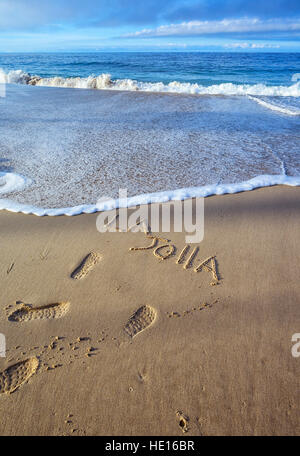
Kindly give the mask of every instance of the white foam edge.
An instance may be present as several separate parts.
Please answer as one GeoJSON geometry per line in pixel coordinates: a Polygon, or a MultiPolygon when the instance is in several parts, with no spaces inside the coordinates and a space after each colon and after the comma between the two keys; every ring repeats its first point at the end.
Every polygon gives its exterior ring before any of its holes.
{"type": "Polygon", "coordinates": [[[204,186],[179,189],[172,191],[165,191],[139,195],[125,199],[113,199],[99,202],[98,204],[88,204],[71,207],[61,208],[40,208],[25,204],[19,203],[6,199],[0,199],[0,210],[6,210],[11,212],[36,215],[37,216],[59,216],[64,215],[69,216],[114,210],[120,208],[127,208],[154,203],[160,203],[172,201],[182,201],[190,198],[205,197],[216,195],[231,194],[253,190],[259,188],[277,185],[300,186],[300,177],[294,177],[282,175],[261,175],[240,183],[208,185],[204,186]]]}
{"type": "Polygon", "coordinates": [[[265,101],[250,95],[247,95],[249,99],[254,101],[267,109],[274,111],[279,112],[286,115],[293,116],[300,116],[300,110],[294,110],[268,102],[265,101]]]}

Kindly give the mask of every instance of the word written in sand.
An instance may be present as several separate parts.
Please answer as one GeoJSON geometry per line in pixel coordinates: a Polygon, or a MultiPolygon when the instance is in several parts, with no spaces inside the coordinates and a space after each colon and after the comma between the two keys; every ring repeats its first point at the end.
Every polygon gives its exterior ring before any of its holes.
{"type": "MultiPolygon", "coordinates": [[[[194,247],[190,253],[190,246],[186,245],[179,254],[175,264],[182,265],[183,269],[186,270],[193,268],[194,272],[200,272],[203,270],[211,273],[213,279],[210,285],[213,286],[219,284],[219,276],[217,268],[216,256],[209,256],[197,265],[194,264],[199,251],[199,247],[194,247]]],[[[176,251],[176,248],[169,240],[145,233],[147,238],[152,241],[149,245],[141,247],[131,247],[129,251],[137,251],[152,250],[154,256],[161,260],[165,260],[175,255],[176,251]],[[163,243],[160,246],[159,243],[163,243]]]]}

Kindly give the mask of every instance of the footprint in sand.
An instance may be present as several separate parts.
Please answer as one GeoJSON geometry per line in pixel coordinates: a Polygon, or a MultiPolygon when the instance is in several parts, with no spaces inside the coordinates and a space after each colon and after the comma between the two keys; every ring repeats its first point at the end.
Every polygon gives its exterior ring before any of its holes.
{"type": "Polygon", "coordinates": [[[76,280],[84,278],[99,262],[101,260],[101,256],[100,254],[95,252],[91,252],[86,256],[80,264],[73,272],[70,277],[76,280]]]}
{"type": "Polygon", "coordinates": [[[128,321],[124,328],[125,332],[132,338],[142,331],[149,327],[155,321],[157,314],[156,310],[150,306],[146,305],[139,308],[131,317],[128,321]]]}
{"type": "Polygon", "coordinates": [[[19,309],[18,309],[8,316],[9,321],[17,322],[21,322],[40,319],[55,319],[63,317],[68,311],[70,306],[70,302],[60,302],[34,308],[28,305],[24,305],[19,309]]]}
{"type": "Polygon", "coordinates": [[[15,264],[13,261],[7,269],[7,275],[9,275],[12,271],[15,265],[15,264]]]}
{"type": "Polygon", "coordinates": [[[24,361],[19,362],[9,367],[4,371],[0,373],[0,394],[7,393],[9,394],[12,393],[22,385],[36,372],[39,365],[39,361],[35,356],[24,361]]]}

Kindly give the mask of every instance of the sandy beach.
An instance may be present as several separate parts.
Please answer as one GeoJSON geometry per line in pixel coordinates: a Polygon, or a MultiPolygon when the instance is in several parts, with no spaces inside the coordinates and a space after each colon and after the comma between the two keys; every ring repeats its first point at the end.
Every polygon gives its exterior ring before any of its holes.
{"type": "Polygon", "coordinates": [[[185,233],[160,233],[175,247],[173,255],[164,261],[153,255],[153,249],[133,250],[129,248],[148,246],[151,242],[144,233],[99,233],[96,228],[97,214],[72,217],[39,217],[2,211],[0,215],[1,237],[1,279],[0,332],[6,336],[6,358],[0,358],[0,435],[293,435],[299,433],[299,359],[291,356],[292,335],[300,331],[299,294],[300,189],[277,186],[233,195],[214,196],[205,199],[205,236],[192,263],[185,268],[176,262],[185,244],[185,233]],[[212,271],[207,268],[195,273],[194,268],[209,256],[215,256],[218,279],[216,286],[212,271]]]}

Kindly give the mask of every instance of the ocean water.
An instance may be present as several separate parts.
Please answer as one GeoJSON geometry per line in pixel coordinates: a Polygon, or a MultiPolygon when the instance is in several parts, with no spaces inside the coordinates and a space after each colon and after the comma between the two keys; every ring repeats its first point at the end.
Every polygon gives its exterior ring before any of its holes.
{"type": "Polygon", "coordinates": [[[97,202],[104,197],[116,199],[120,188],[127,189],[130,200],[126,205],[148,202],[249,190],[253,188],[281,183],[292,185],[300,185],[300,54],[182,53],[168,53],[0,54],[0,197],[0,208],[34,213],[38,215],[73,214],[111,208],[113,204],[125,204],[117,201],[107,204],[97,202]]]}

